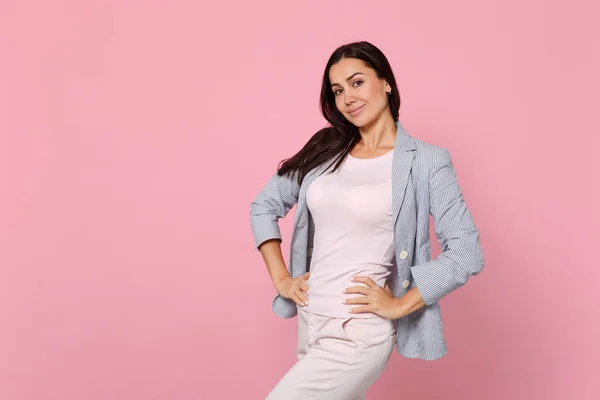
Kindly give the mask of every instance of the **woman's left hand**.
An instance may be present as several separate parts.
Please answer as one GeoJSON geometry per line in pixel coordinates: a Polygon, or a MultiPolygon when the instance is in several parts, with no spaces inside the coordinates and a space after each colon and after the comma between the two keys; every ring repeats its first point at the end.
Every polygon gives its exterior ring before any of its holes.
{"type": "Polygon", "coordinates": [[[398,298],[394,297],[387,284],[383,288],[375,283],[371,278],[360,276],[355,276],[352,281],[357,282],[362,282],[369,287],[359,286],[352,286],[347,288],[344,292],[346,294],[362,294],[362,296],[346,299],[344,304],[363,304],[350,310],[351,314],[371,312],[388,319],[397,319],[399,314],[398,298]]]}

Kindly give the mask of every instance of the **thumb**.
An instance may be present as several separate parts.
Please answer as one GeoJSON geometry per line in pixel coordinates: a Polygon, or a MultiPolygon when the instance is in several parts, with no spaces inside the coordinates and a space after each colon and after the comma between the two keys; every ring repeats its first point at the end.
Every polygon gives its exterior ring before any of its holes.
{"type": "Polygon", "coordinates": [[[303,275],[303,277],[305,280],[309,278],[311,272],[310,271],[308,272],[303,275]]]}

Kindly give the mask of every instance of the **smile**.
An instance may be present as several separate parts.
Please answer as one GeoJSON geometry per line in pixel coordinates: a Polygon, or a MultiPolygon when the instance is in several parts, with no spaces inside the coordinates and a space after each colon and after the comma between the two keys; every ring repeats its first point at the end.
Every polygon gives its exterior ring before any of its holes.
{"type": "Polygon", "coordinates": [[[365,105],[362,105],[362,106],[354,110],[349,112],[349,113],[351,116],[355,116],[359,114],[362,109],[363,109],[365,105]]]}

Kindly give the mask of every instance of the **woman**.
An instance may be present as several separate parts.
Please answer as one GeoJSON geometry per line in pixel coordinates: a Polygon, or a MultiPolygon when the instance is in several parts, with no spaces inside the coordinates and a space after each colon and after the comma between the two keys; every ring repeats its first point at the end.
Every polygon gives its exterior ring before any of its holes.
{"type": "Polygon", "coordinates": [[[443,357],[447,352],[443,331],[439,300],[482,270],[484,262],[478,231],[466,206],[448,150],[409,136],[398,120],[400,98],[392,70],[384,54],[367,41],[342,45],[331,55],[324,72],[321,93],[321,110],[331,126],[318,131],[297,154],[284,162],[251,204],[251,222],[256,248],[261,252],[277,293],[271,308],[282,318],[298,317],[297,362],[271,391],[267,399],[365,399],[367,390],[380,376],[394,348],[404,357],[431,360],[443,357]],[[283,260],[278,219],[283,217],[297,203],[292,237],[289,274],[283,260]],[[436,260],[430,260],[429,214],[434,218],[436,235],[443,251],[436,260]]]}

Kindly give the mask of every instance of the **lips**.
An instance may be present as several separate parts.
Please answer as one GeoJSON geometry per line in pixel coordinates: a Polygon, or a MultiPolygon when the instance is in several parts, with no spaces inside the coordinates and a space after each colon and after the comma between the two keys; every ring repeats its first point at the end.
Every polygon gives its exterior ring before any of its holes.
{"type": "Polygon", "coordinates": [[[364,107],[366,105],[363,105],[353,110],[349,111],[349,114],[353,116],[355,116],[360,113],[360,112],[364,107]]]}

